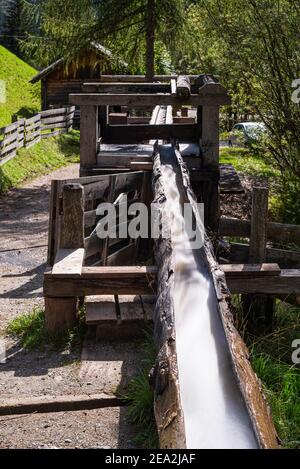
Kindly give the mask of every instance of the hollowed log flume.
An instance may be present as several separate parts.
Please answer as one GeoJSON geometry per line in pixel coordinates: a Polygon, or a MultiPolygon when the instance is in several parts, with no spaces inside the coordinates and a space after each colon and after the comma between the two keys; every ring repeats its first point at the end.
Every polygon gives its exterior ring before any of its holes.
{"type": "Polygon", "coordinates": [[[246,346],[235,328],[231,311],[230,294],[227,287],[224,274],[219,270],[210,241],[202,228],[197,205],[190,183],[189,175],[178,150],[170,145],[155,147],[153,174],[154,201],[162,213],[168,213],[170,236],[157,239],[155,243],[155,254],[158,267],[158,287],[154,326],[154,333],[158,354],[155,368],[152,373],[152,380],[155,390],[154,410],[161,448],[278,448],[278,440],[269,409],[262,391],[261,385],[251,366],[246,346]],[[200,249],[193,249],[186,230],[180,231],[183,221],[182,212],[184,202],[191,205],[196,221],[197,229],[203,233],[204,243],[200,249]]]}

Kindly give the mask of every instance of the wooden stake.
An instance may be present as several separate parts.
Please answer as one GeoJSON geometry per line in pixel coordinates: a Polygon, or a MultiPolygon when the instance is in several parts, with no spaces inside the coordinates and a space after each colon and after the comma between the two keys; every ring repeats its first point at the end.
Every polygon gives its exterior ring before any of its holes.
{"type": "MultiPolygon", "coordinates": [[[[268,189],[265,187],[253,187],[252,209],[251,230],[249,252],[249,263],[261,263],[265,262],[266,258],[267,230],[268,204],[268,189]]],[[[274,319],[275,299],[262,295],[242,295],[242,303],[245,327],[247,335],[252,336],[257,336],[269,333],[274,329],[274,319]]]]}

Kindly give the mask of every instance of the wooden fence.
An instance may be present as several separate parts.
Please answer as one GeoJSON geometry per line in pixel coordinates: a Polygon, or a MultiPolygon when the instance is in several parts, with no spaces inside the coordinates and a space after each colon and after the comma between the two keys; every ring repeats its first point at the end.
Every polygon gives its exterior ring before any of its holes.
{"type": "Polygon", "coordinates": [[[64,108],[47,110],[40,113],[28,119],[21,119],[3,128],[0,128],[0,166],[11,159],[15,157],[18,149],[22,147],[28,148],[36,144],[42,139],[59,135],[68,132],[72,127],[74,118],[75,106],[69,106],[64,108]]]}

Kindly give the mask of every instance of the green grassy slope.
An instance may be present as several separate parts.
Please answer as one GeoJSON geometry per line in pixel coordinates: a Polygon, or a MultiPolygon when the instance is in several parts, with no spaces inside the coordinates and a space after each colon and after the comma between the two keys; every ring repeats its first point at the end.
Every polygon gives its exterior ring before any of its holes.
{"type": "MultiPolygon", "coordinates": [[[[12,114],[18,113],[19,117],[28,117],[40,110],[40,84],[34,85],[30,84],[29,80],[36,74],[36,70],[21,60],[2,46],[0,46],[0,80],[5,81],[6,95],[6,102],[3,103],[0,95],[0,128],[10,123],[12,114]]],[[[0,88],[2,90],[3,85],[0,88]]]]}
{"type": "Polygon", "coordinates": [[[28,149],[23,148],[18,151],[17,156],[0,167],[0,193],[5,192],[13,187],[15,187],[25,180],[32,179],[40,175],[49,173],[53,170],[66,165],[79,162],[79,131],[73,130],[67,134],[56,137],[45,139],[28,149]]]}

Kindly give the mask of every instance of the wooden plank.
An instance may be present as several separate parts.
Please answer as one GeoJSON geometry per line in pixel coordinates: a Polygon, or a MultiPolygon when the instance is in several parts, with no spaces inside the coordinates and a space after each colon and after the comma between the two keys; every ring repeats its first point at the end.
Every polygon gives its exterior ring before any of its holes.
{"type": "Polygon", "coordinates": [[[65,297],[85,296],[102,295],[143,295],[152,294],[155,290],[154,282],[149,279],[145,279],[145,276],[132,278],[128,277],[101,278],[101,282],[97,277],[85,278],[62,278],[45,275],[44,278],[44,294],[48,296],[65,297]]]}
{"type": "Polygon", "coordinates": [[[13,143],[3,148],[2,149],[0,152],[0,156],[6,155],[8,153],[16,149],[17,147],[18,149],[18,141],[14,141],[13,143]]]}
{"type": "Polygon", "coordinates": [[[22,415],[38,413],[47,414],[45,413],[63,412],[67,412],[83,410],[89,410],[110,407],[120,407],[124,405],[124,401],[114,396],[109,396],[106,394],[101,394],[79,395],[70,395],[56,396],[46,395],[37,397],[21,398],[12,398],[1,401],[0,408],[0,416],[22,415]]]}
{"type": "Polygon", "coordinates": [[[288,270],[282,270],[280,276],[265,276],[262,281],[261,277],[249,277],[246,282],[239,278],[232,277],[228,279],[228,287],[232,293],[272,295],[272,296],[293,294],[298,295],[300,294],[300,269],[290,269],[288,270]]]}
{"type": "Polygon", "coordinates": [[[55,252],[55,247],[56,227],[57,219],[56,221],[57,213],[56,201],[57,195],[57,181],[53,180],[51,182],[50,198],[49,215],[48,239],[47,263],[47,265],[51,266],[54,264],[55,252]]]}
{"type": "Polygon", "coordinates": [[[118,251],[108,256],[107,261],[107,265],[110,266],[119,266],[133,262],[135,254],[135,249],[136,249],[134,244],[129,244],[118,251]]]}
{"type": "Polygon", "coordinates": [[[176,97],[177,95],[177,84],[176,79],[171,79],[171,95],[172,97],[176,97]]]}
{"type": "Polygon", "coordinates": [[[41,130],[55,129],[60,128],[67,128],[67,124],[64,120],[64,122],[62,122],[54,124],[48,124],[44,125],[43,123],[41,126],[41,130]]]}
{"type": "Polygon", "coordinates": [[[68,107],[61,108],[46,110],[41,112],[41,115],[42,119],[50,116],[54,116],[62,114],[62,115],[75,113],[74,112],[75,110],[75,106],[72,106],[68,107]]]}
{"type": "MultiPolygon", "coordinates": [[[[279,242],[283,244],[300,244],[300,225],[283,224],[271,222],[267,222],[267,239],[273,241],[279,242]]],[[[247,220],[240,220],[236,218],[222,216],[220,220],[220,234],[223,236],[234,236],[239,237],[250,238],[251,222],[247,220]]]]}
{"type": "Polygon", "coordinates": [[[116,306],[114,301],[102,301],[92,302],[88,301],[86,304],[86,325],[97,325],[105,323],[105,325],[109,325],[113,326],[117,325],[117,321],[116,306]]]}
{"type": "Polygon", "coordinates": [[[267,233],[268,202],[268,189],[264,187],[253,187],[252,213],[251,220],[251,231],[250,235],[249,256],[249,262],[264,262],[266,257],[267,233]]]}
{"type": "Polygon", "coordinates": [[[63,122],[65,123],[67,119],[67,118],[66,114],[63,114],[63,115],[56,117],[43,118],[41,122],[42,122],[42,125],[50,124],[54,124],[63,122]]]}
{"type": "Polygon", "coordinates": [[[160,105],[167,105],[178,106],[178,104],[184,104],[196,107],[199,106],[219,106],[227,104],[230,104],[230,98],[226,95],[217,95],[213,94],[201,95],[192,95],[188,98],[179,100],[169,94],[141,94],[137,95],[125,94],[107,94],[84,93],[80,94],[69,94],[69,103],[78,106],[121,106],[140,107],[160,105]]]}
{"type": "Polygon", "coordinates": [[[59,249],[56,255],[54,265],[52,270],[52,274],[63,274],[75,276],[80,276],[83,264],[85,252],[83,248],[77,249],[59,249]]]}
{"type": "Polygon", "coordinates": [[[145,278],[143,279],[151,278],[157,274],[157,266],[131,266],[129,265],[125,266],[120,266],[91,267],[83,267],[82,272],[82,277],[88,279],[94,278],[99,280],[112,279],[132,279],[145,278]]]}
{"type": "Polygon", "coordinates": [[[65,184],[63,187],[63,208],[60,238],[60,249],[71,249],[84,248],[84,188],[79,184],[65,184]]]}
{"type": "MultiPolygon", "coordinates": [[[[266,253],[266,262],[271,263],[275,263],[279,265],[283,269],[294,268],[298,268],[300,265],[300,252],[298,251],[276,249],[274,248],[267,248],[266,253]]],[[[230,243],[228,254],[230,262],[237,263],[247,263],[249,256],[249,246],[244,244],[236,243],[230,243]]]]}
{"type": "Polygon", "coordinates": [[[132,161],[130,165],[132,170],[151,171],[152,171],[153,167],[153,163],[151,162],[143,161],[145,162],[136,162],[132,161]]]}
{"type": "Polygon", "coordinates": [[[0,129],[0,135],[3,134],[5,135],[17,129],[21,126],[24,126],[25,119],[20,119],[22,120],[19,120],[14,123],[8,125],[0,129]]]}
{"type": "Polygon", "coordinates": [[[82,106],[81,109],[80,126],[81,130],[80,135],[80,166],[83,167],[95,165],[98,162],[96,157],[98,148],[98,141],[99,137],[98,132],[98,108],[95,102],[92,106],[82,106]]]}
{"type": "MultiPolygon", "coordinates": [[[[116,83],[120,82],[127,83],[142,83],[146,82],[146,75],[126,75],[101,75],[99,79],[100,82],[109,83],[116,83]]],[[[176,79],[177,75],[174,74],[170,75],[154,75],[154,81],[166,82],[170,82],[171,79],[176,79]]],[[[188,75],[191,81],[197,79],[200,75],[188,75]]],[[[83,87],[87,86],[91,83],[87,82],[83,84],[83,87]]]]}
{"type": "Polygon", "coordinates": [[[39,122],[41,118],[41,114],[36,114],[36,115],[32,117],[25,120],[25,126],[29,126],[31,124],[39,122]]]}
{"type": "Polygon", "coordinates": [[[6,136],[4,138],[0,143],[0,148],[2,148],[11,143],[17,140],[18,142],[19,133],[17,130],[15,133],[11,134],[9,134],[6,136]]]}
{"type": "Polygon", "coordinates": [[[13,151],[8,155],[2,158],[0,152],[0,166],[4,165],[6,163],[12,159],[16,156],[16,151],[17,150],[13,151]]]}
{"type": "Polygon", "coordinates": [[[276,264],[269,264],[265,263],[263,264],[228,264],[220,265],[220,269],[226,274],[226,280],[237,277],[241,279],[246,278],[250,278],[254,276],[256,278],[268,276],[276,276],[280,275],[281,271],[280,267],[276,264]]]}
{"type": "Polygon", "coordinates": [[[133,94],[145,93],[149,94],[160,93],[167,93],[170,91],[170,87],[168,84],[158,83],[123,83],[119,82],[113,83],[85,83],[83,86],[83,91],[86,93],[95,93],[118,94],[133,94]]]}
{"type": "Polygon", "coordinates": [[[190,124],[152,125],[136,125],[124,126],[120,125],[114,126],[108,126],[107,131],[107,142],[122,143],[138,143],[153,139],[159,139],[166,140],[174,138],[175,139],[189,141],[197,141],[199,136],[198,133],[199,129],[197,125],[190,124]]]}
{"type": "Polygon", "coordinates": [[[110,113],[108,117],[109,117],[109,125],[123,125],[121,124],[127,125],[127,113],[110,113]]]}

